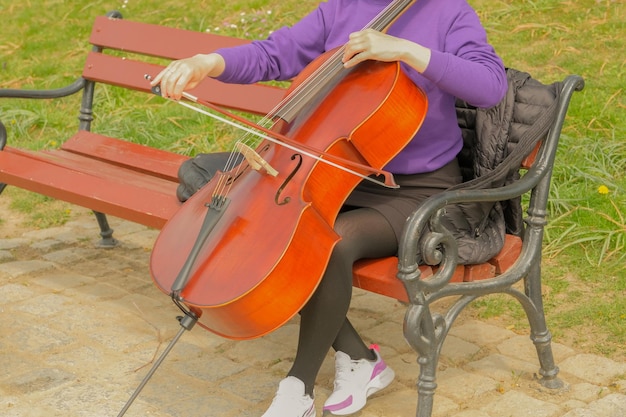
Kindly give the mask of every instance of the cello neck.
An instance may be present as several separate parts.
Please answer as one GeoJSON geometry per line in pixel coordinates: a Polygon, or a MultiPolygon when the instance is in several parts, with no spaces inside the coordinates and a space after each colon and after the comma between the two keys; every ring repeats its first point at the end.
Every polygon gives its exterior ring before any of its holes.
{"type": "Polygon", "coordinates": [[[417,0],[394,0],[363,29],[372,29],[383,32],[409,7],[417,0]]]}

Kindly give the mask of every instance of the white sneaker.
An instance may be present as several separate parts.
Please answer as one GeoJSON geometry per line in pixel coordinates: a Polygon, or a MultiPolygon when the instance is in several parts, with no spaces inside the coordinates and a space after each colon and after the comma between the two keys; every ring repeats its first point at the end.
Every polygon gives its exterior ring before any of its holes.
{"type": "Polygon", "coordinates": [[[395,374],[393,370],[387,366],[375,348],[376,360],[372,361],[364,359],[354,361],[345,353],[338,351],[335,355],[335,365],[336,369],[334,385],[334,391],[325,402],[323,410],[335,415],[347,415],[357,412],[365,406],[367,398],[374,393],[386,387],[393,381],[395,374]]]}
{"type": "Polygon", "coordinates": [[[290,376],[280,381],[278,390],[268,410],[264,413],[262,417],[315,417],[316,412],[313,398],[309,395],[305,393],[305,385],[301,380],[292,376],[290,376]]]}

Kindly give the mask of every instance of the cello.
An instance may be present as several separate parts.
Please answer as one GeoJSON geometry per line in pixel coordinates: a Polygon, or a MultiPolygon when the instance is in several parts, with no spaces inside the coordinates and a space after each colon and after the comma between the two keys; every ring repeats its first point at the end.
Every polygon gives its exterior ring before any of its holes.
{"type": "MultiPolygon", "coordinates": [[[[170,297],[179,308],[202,327],[225,338],[248,339],[259,337],[276,329],[296,315],[313,294],[323,275],[334,246],[341,239],[333,230],[334,222],[347,197],[362,179],[380,171],[412,138],[419,128],[426,114],[427,97],[401,69],[400,64],[368,61],[346,70],[341,63],[342,48],[324,54],[308,66],[294,81],[286,97],[267,118],[273,124],[255,150],[243,144],[236,149],[244,159],[228,165],[187,201],[166,224],[155,242],[150,261],[151,275],[156,286],[170,297]]],[[[366,28],[384,31],[415,0],[394,0],[366,28]]],[[[386,186],[396,186],[388,180],[386,186]]]]}

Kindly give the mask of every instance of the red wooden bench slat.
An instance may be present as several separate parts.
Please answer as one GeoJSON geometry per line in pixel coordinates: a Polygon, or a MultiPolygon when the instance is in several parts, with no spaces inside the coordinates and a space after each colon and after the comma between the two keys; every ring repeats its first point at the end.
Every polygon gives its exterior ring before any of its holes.
{"type": "Polygon", "coordinates": [[[164,179],[176,182],[179,167],[188,157],[174,153],[122,140],[85,131],[80,131],[64,143],[61,148],[66,151],[101,161],[105,161],[117,166],[123,167],[164,179]]]}
{"type": "Polygon", "coordinates": [[[468,265],[462,266],[464,270],[463,281],[465,282],[469,282],[482,280],[495,277],[496,275],[496,269],[494,265],[488,262],[487,263],[472,265],[468,265]]]}
{"type": "MultiPolygon", "coordinates": [[[[222,83],[213,79],[207,78],[189,93],[219,106],[261,115],[266,115],[281,101],[284,95],[284,89],[266,85],[258,84],[240,85],[222,83]]],[[[150,83],[144,78],[145,74],[155,75],[161,70],[161,66],[124,58],[117,57],[94,52],[89,52],[83,71],[83,77],[90,80],[150,93],[150,83]]]]}
{"type": "Polygon", "coordinates": [[[517,236],[507,234],[505,237],[505,241],[502,250],[488,262],[494,265],[497,274],[501,274],[514,264],[521,252],[522,244],[522,239],[517,236]]]}
{"type": "Polygon", "coordinates": [[[107,163],[84,156],[71,153],[61,150],[47,150],[38,152],[32,159],[34,163],[41,161],[67,169],[69,175],[74,171],[82,172],[92,176],[100,177],[109,180],[140,188],[145,188],[161,192],[164,188],[171,189],[172,185],[177,186],[176,182],[107,163]]]}
{"type": "MultiPolygon", "coordinates": [[[[403,285],[400,280],[396,278],[398,262],[397,257],[388,257],[383,259],[367,260],[361,260],[355,263],[353,270],[353,286],[393,298],[404,302],[408,301],[403,285]]],[[[495,277],[511,266],[519,256],[522,248],[522,241],[519,237],[512,235],[506,235],[504,247],[500,253],[486,263],[473,265],[458,265],[450,282],[466,282],[482,280],[495,277]]],[[[420,265],[421,279],[431,277],[434,272],[430,266],[420,265]]]]}
{"type": "Polygon", "coordinates": [[[543,141],[539,141],[535,146],[533,150],[526,157],[521,163],[521,168],[525,169],[529,169],[533,164],[540,149],[543,141]]]}
{"type": "Polygon", "coordinates": [[[95,21],[90,38],[90,43],[97,46],[130,52],[171,59],[180,59],[200,53],[206,53],[211,52],[221,47],[230,47],[249,43],[251,41],[218,35],[138,22],[129,21],[122,19],[113,19],[102,16],[98,16],[95,21]]]}
{"type": "MultiPolygon", "coordinates": [[[[35,192],[125,219],[151,227],[161,228],[180,206],[175,196],[175,183],[163,180],[163,189],[158,191],[115,180],[60,166],[35,153],[20,150],[7,146],[0,153],[0,181],[35,192]]],[[[132,176],[141,174],[135,172],[132,176]]]]}
{"type": "MultiPolygon", "coordinates": [[[[402,282],[396,278],[398,263],[398,257],[388,257],[380,259],[365,259],[356,262],[353,268],[353,286],[372,292],[387,296],[405,302],[409,302],[402,282]]],[[[422,277],[427,277],[432,275],[432,270],[427,265],[419,268],[422,273],[422,277]]]]}

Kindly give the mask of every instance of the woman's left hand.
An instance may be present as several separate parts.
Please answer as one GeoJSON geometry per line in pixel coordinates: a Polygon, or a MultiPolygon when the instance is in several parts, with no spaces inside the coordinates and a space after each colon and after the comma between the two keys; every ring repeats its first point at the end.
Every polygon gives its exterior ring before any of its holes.
{"type": "Polygon", "coordinates": [[[343,60],[345,68],[353,67],[359,63],[368,60],[374,60],[386,62],[401,61],[405,62],[412,66],[417,70],[421,72],[427,67],[430,57],[430,50],[422,46],[408,40],[396,37],[371,29],[367,29],[362,31],[352,33],[348,41],[345,46],[343,60]]]}

